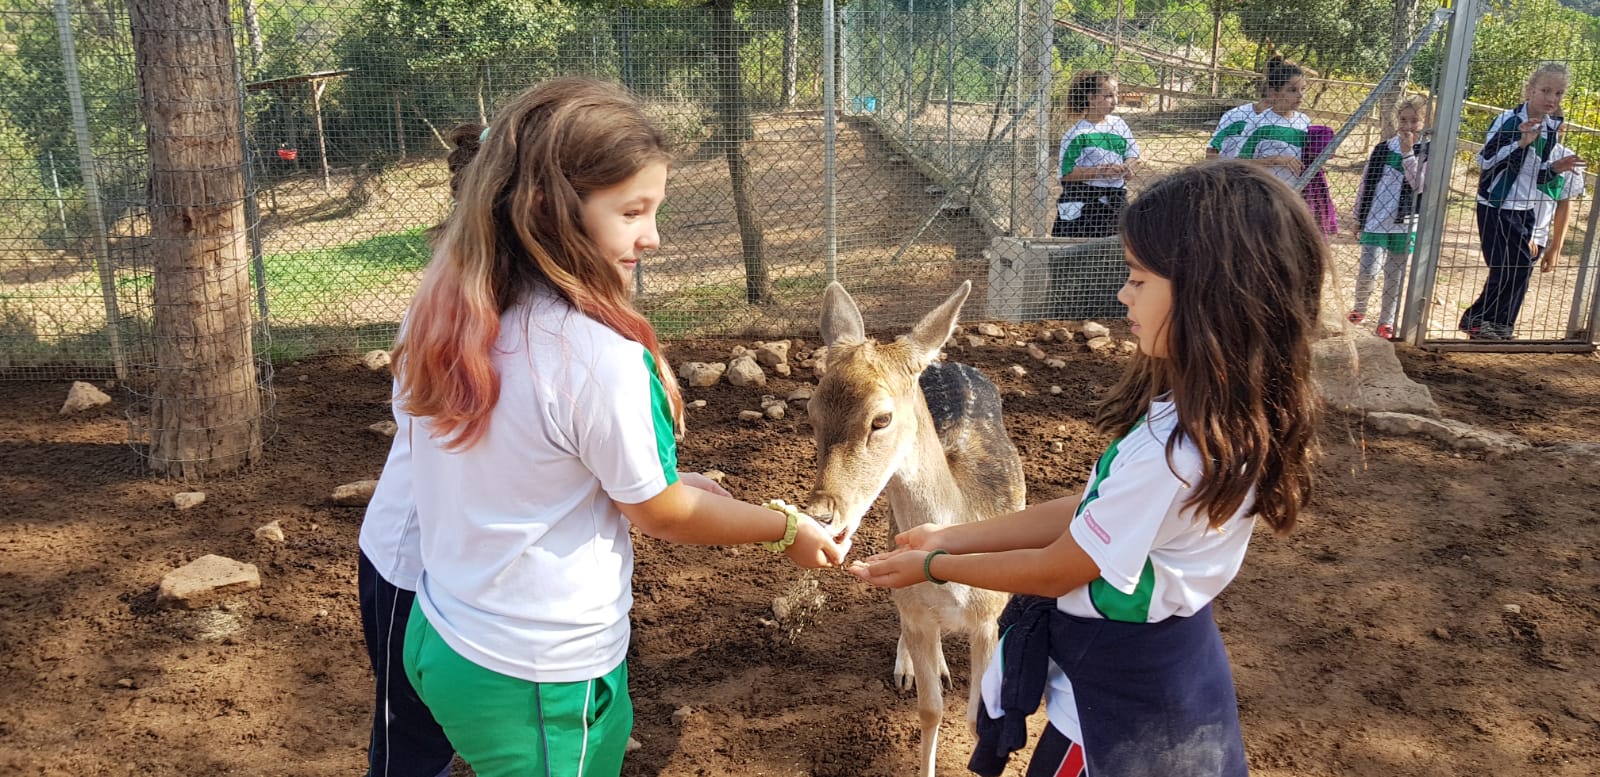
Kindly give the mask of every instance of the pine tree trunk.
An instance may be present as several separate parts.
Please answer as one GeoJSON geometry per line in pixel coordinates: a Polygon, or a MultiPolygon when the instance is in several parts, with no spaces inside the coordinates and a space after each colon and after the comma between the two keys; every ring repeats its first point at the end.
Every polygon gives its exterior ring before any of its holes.
{"type": "Polygon", "coordinates": [[[155,374],[148,422],[151,466],[161,475],[189,480],[236,471],[260,460],[262,405],[252,344],[253,321],[240,134],[240,105],[227,0],[131,0],[130,12],[151,167],[148,206],[154,273],[155,374]]]}
{"type": "Polygon", "coordinates": [[[745,143],[753,134],[748,109],[742,94],[743,77],[739,51],[743,41],[735,15],[733,0],[714,0],[717,22],[715,80],[717,87],[717,109],[720,141],[725,151],[732,187],[732,194],[740,231],[741,249],[746,277],[746,302],[753,304],[769,302],[771,290],[764,254],[764,236],[760,218],[755,206],[745,143]]]}
{"type": "Polygon", "coordinates": [[[793,109],[796,99],[798,68],[799,0],[788,0],[787,9],[787,24],[784,41],[783,51],[784,65],[782,87],[782,108],[793,109]]]}

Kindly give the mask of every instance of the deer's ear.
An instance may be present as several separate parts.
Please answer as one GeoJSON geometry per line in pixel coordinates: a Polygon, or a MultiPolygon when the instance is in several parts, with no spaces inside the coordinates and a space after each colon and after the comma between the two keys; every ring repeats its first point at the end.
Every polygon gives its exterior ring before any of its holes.
{"type": "Polygon", "coordinates": [[[845,289],[837,282],[831,282],[825,291],[820,322],[821,335],[826,345],[831,346],[842,343],[859,343],[865,340],[863,321],[857,305],[845,289]]]}
{"type": "Polygon", "coordinates": [[[962,307],[971,292],[971,280],[964,282],[954,293],[937,307],[924,316],[913,328],[907,339],[916,351],[917,358],[925,365],[932,362],[953,332],[962,307]]]}

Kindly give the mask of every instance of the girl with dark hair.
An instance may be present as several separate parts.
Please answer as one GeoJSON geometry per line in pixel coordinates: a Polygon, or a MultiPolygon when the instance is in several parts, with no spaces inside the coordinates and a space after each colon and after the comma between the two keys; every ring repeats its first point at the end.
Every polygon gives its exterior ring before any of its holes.
{"type": "Polygon", "coordinates": [[[395,409],[406,463],[383,474],[407,509],[368,514],[360,543],[378,575],[400,588],[413,582],[416,597],[402,629],[404,674],[456,750],[480,777],[538,774],[615,777],[634,721],[626,668],[633,557],[629,526],[670,542],[702,544],[762,543],[803,566],[835,565],[847,551],[811,518],[780,505],[771,509],[734,500],[706,478],[676,471],[676,437],[684,405],[651,326],[629,298],[633,270],[660,241],[655,227],[670,160],[666,138],[625,91],[610,82],[570,78],[549,81],[514,97],[493,120],[476,154],[461,169],[455,209],[434,237],[434,254],[394,347],[395,409]]]}
{"type": "Polygon", "coordinates": [[[982,775],[1000,775],[1011,752],[1026,746],[1026,718],[1047,694],[1048,724],[1030,759],[1027,776],[1160,774],[1169,777],[1236,777],[1247,773],[1231,671],[1209,604],[1238,573],[1257,519],[1281,534],[1291,531],[1311,493],[1318,406],[1310,379],[1310,349],[1330,250],[1304,203],[1258,165],[1223,160],[1192,167],[1156,182],[1126,209],[1121,228],[1129,276],[1118,297],[1126,305],[1140,352],[1099,408],[1097,421],[1115,440],[1095,465],[1083,495],[1037,504],[1017,513],[974,523],[913,529],[894,538],[899,548],[849,566],[867,582],[892,588],[952,581],[1016,594],[1003,617],[1000,655],[984,676],[978,747],[968,767],[982,775]]]}
{"type": "Polygon", "coordinates": [[[1264,166],[1283,182],[1293,185],[1304,168],[1303,154],[1310,125],[1309,117],[1297,110],[1303,98],[1306,82],[1302,67],[1275,54],[1267,63],[1264,94],[1267,110],[1252,118],[1242,132],[1244,140],[1237,154],[1239,159],[1252,160],[1264,166]]]}
{"type": "Polygon", "coordinates": [[[1126,203],[1126,180],[1139,156],[1139,149],[1126,123],[1111,113],[1117,105],[1118,87],[1116,79],[1105,71],[1096,70],[1079,73],[1069,83],[1066,100],[1069,115],[1078,118],[1061,139],[1059,155],[1061,190],[1051,234],[1056,237],[1103,237],[1114,233],[1119,216],[1126,203]]]}

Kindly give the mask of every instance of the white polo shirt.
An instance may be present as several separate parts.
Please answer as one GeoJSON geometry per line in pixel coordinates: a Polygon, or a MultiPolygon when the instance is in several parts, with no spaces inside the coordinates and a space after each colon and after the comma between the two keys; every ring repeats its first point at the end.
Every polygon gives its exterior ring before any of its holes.
{"type": "MultiPolygon", "coordinates": [[[[1213,600],[1238,575],[1254,525],[1254,489],[1231,518],[1215,530],[1183,504],[1202,473],[1200,456],[1191,444],[1180,442],[1168,463],[1166,444],[1171,435],[1180,434],[1175,406],[1170,402],[1153,402],[1144,420],[1110,446],[1100,458],[1067,531],[1099,568],[1101,577],[1058,598],[1057,608],[1071,615],[1151,624],[1176,616],[1191,616],[1213,600]]],[[[1072,741],[1083,742],[1070,680],[1052,661],[1046,703],[1048,720],[1072,741]]],[[[1000,661],[993,661],[983,680],[982,693],[992,717],[999,713],[1000,661]]]]}
{"type": "Polygon", "coordinates": [[[500,377],[500,394],[484,436],[465,450],[447,450],[432,435],[428,418],[412,419],[411,462],[423,572],[417,594],[420,609],[449,646],[468,660],[493,671],[535,682],[574,682],[601,676],[622,663],[628,645],[633,559],[628,522],[614,503],[639,503],[658,495],[677,479],[674,428],[666,394],[648,350],[572,307],[552,292],[542,291],[503,314],[492,361],[500,377]]]}

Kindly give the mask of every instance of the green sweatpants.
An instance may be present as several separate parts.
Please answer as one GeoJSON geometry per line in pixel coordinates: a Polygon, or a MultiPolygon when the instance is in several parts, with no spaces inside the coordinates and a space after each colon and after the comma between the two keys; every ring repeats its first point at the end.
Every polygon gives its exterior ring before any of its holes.
{"type": "Polygon", "coordinates": [[[415,604],[405,638],[404,661],[406,674],[456,750],[480,777],[615,777],[619,774],[635,714],[627,688],[627,663],[594,680],[564,683],[536,683],[490,671],[465,659],[448,646],[415,604]]]}

